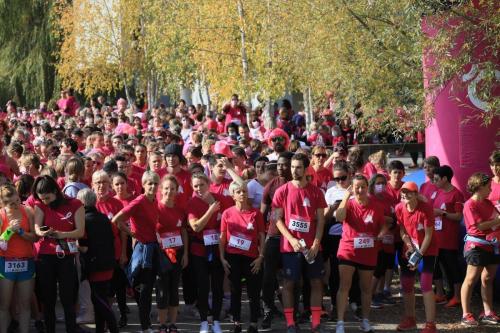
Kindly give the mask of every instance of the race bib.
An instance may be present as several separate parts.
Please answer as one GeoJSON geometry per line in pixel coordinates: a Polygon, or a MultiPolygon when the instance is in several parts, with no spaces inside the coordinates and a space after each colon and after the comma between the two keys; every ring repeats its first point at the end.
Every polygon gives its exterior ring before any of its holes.
{"type": "Polygon", "coordinates": [[[236,235],[231,235],[229,241],[228,245],[230,246],[241,250],[248,251],[250,248],[252,241],[245,236],[240,234],[236,235]]]}
{"type": "Polygon", "coordinates": [[[443,222],[441,218],[442,217],[436,217],[435,220],[435,230],[438,231],[442,230],[443,222]]]}
{"type": "Polygon", "coordinates": [[[383,236],[382,241],[383,244],[390,245],[394,244],[394,235],[392,234],[387,234],[383,236]]]}
{"type": "Polygon", "coordinates": [[[214,229],[210,229],[208,230],[204,230],[203,233],[204,245],[206,246],[215,245],[219,244],[220,237],[220,233],[216,230],[214,229]]]}
{"type": "Polygon", "coordinates": [[[372,237],[355,237],[354,240],[354,248],[373,248],[374,246],[374,238],[372,237]]]}
{"type": "Polygon", "coordinates": [[[436,191],[432,193],[431,198],[433,200],[436,198],[437,192],[438,191],[436,191]]]}
{"type": "Polygon", "coordinates": [[[27,272],[28,270],[28,261],[26,260],[6,260],[5,263],[5,272],[8,273],[12,273],[27,272]]]}
{"type": "Polygon", "coordinates": [[[295,231],[303,233],[308,233],[310,229],[310,222],[308,221],[304,218],[298,216],[292,215],[290,218],[289,224],[288,226],[289,230],[295,231]]]}
{"type": "Polygon", "coordinates": [[[175,248],[183,246],[182,238],[181,237],[180,232],[171,232],[169,233],[162,233],[160,237],[162,249],[175,248]]]}
{"type": "Polygon", "coordinates": [[[76,241],[67,241],[69,252],[73,254],[78,253],[78,246],[76,241]]]}

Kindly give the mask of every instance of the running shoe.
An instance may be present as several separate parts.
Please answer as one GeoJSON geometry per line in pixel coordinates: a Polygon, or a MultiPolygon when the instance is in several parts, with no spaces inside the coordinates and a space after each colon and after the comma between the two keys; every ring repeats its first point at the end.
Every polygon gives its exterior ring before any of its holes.
{"type": "Polygon", "coordinates": [[[220,326],[220,322],[214,320],[212,326],[212,332],[215,333],[222,333],[222,330],[220,326]]]}
{"type": "Polygon", "coordinates": [[[389,296],[388,298],[385,294],[381,294],[381,303],[385,306],[393,306],[397,304],[397,302],[391,297],[389,296]]]}
{"type": "Polygon", "coordinates": [[[127,317],[124,313],[124,315],[120,316],[118,323],[118,327],[121,328],[126,327],[128,323],[127,317]]]}
{"type": "Polygon", "coordinates": [[[258,333],[258,330],[256,326],[253,326],[256,324],[250,324],[247,330],[247,333],[258,333]]]}
{"type": "Polygon", "coordinates": [[[370,324],[368,319],[363,319],[361,322],[360,326],[360,330],[363,332],[368,333],[374,333],[374,331],[370,324]]]}
{"type": "Polygon", "coordinates": [[[345,331],[344,322],[342,321],[338,321],[336,327],[336,331],[334,332],[339,333],[345,333],[345,331]]]}
{"type": "Polygon", "coordinates": [[[298,331],[296,326],[294,325],[290,325],[292,326],[288,326],[287,329],[287,333],[297,333],[298,331]]]}
{"type": "Polygon", "coordinates": [[[491,311],[488,315],[484,315],[484,313],[481,313],[481,315],[479,317],[480,322],[488,324],[499,324],[500,322],[500,318],[495,312],[491,311]]]}
{"type": "Polygon", "coordinates": [[[448,301],[445,295],[435,295],[435,300],[436,304],[446,304],[448,301]]]}
{"type": "Polygon", "coordinates": [[[264,317],[261,324],[261,328],[264,330],[267,330],[271,328],[271,324],[273,319],[273,315],[272,312],[265,312],[264,315],[264,317]]]}
{"type": "Polygon", "coordinates": [[[240,333],[242,332],[242,328],[241,324],[235,324],[231,330],[230,329],[230,333],[240,333]]]}
{"type": "Polygon", "coordinates": [[[382,302],[382,298],[381,294],[377,294],[373,296],[371,304],[371,308],[376,309],[380,309],[384,307],[384,306],[382,302]]]}
{"type": "Polygon", "coordinates": [[[178,329],[175,324],[170,324],[168,328],[168,332],[171,333],[177,333],[178,331],[178,329]]]}
{"type": "Polygon", "coordinates": [[[461,323],[463,326],[478,326],[479,324],[472,313],[468,313],[462,316],[461,323]]]}
{"type": "Polygon", "coordinates": [[[200,327],[200,331],[198,332],[203,333],[209,333],[209,329],[208,322],[206,321],[202,321],[200,327]]]}
{"type": "Polygon", "coordinates": [[[169,332],[168,327],[164,324],[160,326],[159,329],[158,333],[167,333],[169,332]]]}
{"type": "Polygon", "coordinates": [[[311,329],[311,333],[324,333],[324,331],[321,325],[317,325],[317,326],[311,329]]]}
{"type": "Polygon", "coordinates": [[[460,299],[455,296],[453,296],[448,302],[445,306],[447,308],[451,308],[460,306],[461,302],[460,299]]]}
{"type": "Polygon", "coordinates": [[[408,331],[417,329],[417,326],[415,318],[411,317],[404,317],[397,327],[397,331],[408,331]]]}
{"type": "Polygon", "coordinates": [[[437,333],[437,329],[435,323],[431,323],[427,322],[425,326],[420,332],[421,333],[437,333]]]}

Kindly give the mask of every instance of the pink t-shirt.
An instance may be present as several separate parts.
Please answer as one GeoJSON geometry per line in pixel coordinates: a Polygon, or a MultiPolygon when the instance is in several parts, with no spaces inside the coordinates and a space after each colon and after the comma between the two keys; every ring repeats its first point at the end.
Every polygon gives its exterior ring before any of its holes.
{"type": "MultiPolygon", "coordinates": [[[[413,212],[409,212],[405,204],[406,203],[401,203],[396,206],[395,211],[398,224],[404,227],[407,233],[412,240],[413,244],[419,248],[421,247],[425,236],[425,227],[434,227],[434,216],[432,207],[430,204],[419,201],[417,206],[413,212]]],[[[431,241],[431,243],[424,255],[429,256],[436,256],[438,253],[438,244],[434,231],[431,241]]]]}
{"type": "MultiPolygon", "coordinates": [[[[296,187],[291,181],[276,190],[272,204],[273,208],[283,208],[284,214],[284,221],[287,228],[293,236],[298,239],[303,239],[309,249],[312,245],[316,234],[317,220],[317,209],[327,207],[323,192],[317,187],[309,183],[303,188],[296,187]]],[[[281,237],[280,248],[281,252],[294,252],[293,248],[285,237],[281,237]]]]}
{"type": "Polygon", "coordinates": [[[175,206],[173,207],[168,207],[162,203],[158,201],[159,218],[158,222],[156,226],[156,231],[161,238],[166,237],[181,237],[181,229],[186,228],[186,215],[185,211],[175,206]]]}
{"type": "MultiPolygon", "coordinates": [[[[453,221],[445,217],[435,216],[435,233],[439,248],[442,249],[457,250],[459,246],[459,241],[460,221],[453,221]]],[[[448,213],[453,213],[462,212],[464,200],[463,194],[457,189],[453,188],[450,192],[446,192],[440,189],[437,193],[436,197],[433,202],[433,208],[445,210],[448,213]]]]}
{"type": "Polygon", "coordinates": [[[435,184],[434,184],[430,181],[426,181],[425,183],[421,185],[420,190],[419,192],[428,199],[431,204],[437,195],[438,189],[435,184]]]}
{"type": "Polygon", "coordinates": [[[498,183],[493,180],[492,179],[491,186],[491,192],[488,198],[491,201],[498,211],[500,211],[500,183],[498,183]]]}
{"type": "Polygon", "coordinates": [[[263,218],[261,212],[254,208],[249,210],[241,211],[235,206],[233,206],[225,210],[222,215],[221,224],[221,233],[226,233],[226,253],[245,255],[254,258],[258,257],[259,253],[258,250],[260,233],[265,233],[265,228],[263,218]]]}
{"type": "Polygon", "coordinates": [[[378,251],[380,247],[376,239],[382,228],[385,222],[384,217],[384,210],[383,206],[379,205],[377,201],[370,199],[367,205],[363,206],[354,199],[356,198],[350,198],[346,205],[346,217],[343,222],[342,231],[342,236],[337,254],[337,258],[352,261],[363,265],[372,266],[376,266],[378,251]]]}
{"type": "Polygon", "coordinates": [[[159,213],[156,200],[150,201],[143,193],[122,209],[123,213],[130,217],[130,226],[131,230],[135,235],[136,239],[142,243],[151,243],[157,241],[156,234],[156,227],[159,217],[159,213]]]}
{"type": "MultiPolygon", "coordinates": [[[[473,236],[480,238],[493,239],[491,238],[500,236],[500,229],[492,230],[490,229],[481,231],[476,226],[482,222],[492,220],[498,216],[498,212],[490,200],[486,200],[476,201],[471,198],[465,202],[463,213],[467,234],[473,236]]],[[[475,246],[480,247],[488,251],[493,251],[493,247],[471,242],[465,242],[464,251],[465,251],[475,246]]]]}

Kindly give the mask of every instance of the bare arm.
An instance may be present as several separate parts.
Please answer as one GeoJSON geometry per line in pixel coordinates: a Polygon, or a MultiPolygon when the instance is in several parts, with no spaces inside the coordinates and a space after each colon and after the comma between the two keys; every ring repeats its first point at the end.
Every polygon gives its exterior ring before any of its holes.
{"type": "Polygon", "coordinates": [[[351,188],[350,186],[347,192],[344,197],[339,206],[335,212],[335,215],[337,222],[344,222],[345,219],[347,214],[347,207],[346,209],[347,203],[351,195],[350,188],[351,188]]]}
{"type": "Polygon", "coordinates": [[[83,237],[85,232],[85,211],[83,206],[76,211],[74,219],[75,221],[75,229],[72,231],[66,232],[58,231],[54,232],[55,238],[60,239],[72,238],[73,239],[78,239],[83,237]]]}
{"type": "Polygon", "coordinates": [[[193,219],[189,220],[189,224],[193,230],[193,231],[198,232],[202,231],[205,227],[206,225],[209,221],[213,214],[220,210],[220,204],[218,201],[214,201],[209,207],[205,213],[201,218],[197,219],[193,219]]]}
{"type": "Polygon", "coordinates": [[[477,225],[477,228],[482,231],[490,230],[491,229],[500,226],[500,216],[492,220],[482,222],[477,225]]]}
{"type": "Polygon", "coordinates": [[[120,212],[113,217],[112,222],[113,223],[118,227],[118,229],[124,232],[128,235],[135,238],[135,234],[130,230],[129,226],[127,226],[126,221],[131,218],[129,213],[124,213],[122,209],[120,212]]]}
{"type": "Polygon", "coordinates": [[[420,251],[422,254],[423,255],[425,254],[431,243],[432,237],[434,230],[434,226],[429,226],[431,227],[425,227],[425,234],[424,239],[421,246],[420,251]]]}

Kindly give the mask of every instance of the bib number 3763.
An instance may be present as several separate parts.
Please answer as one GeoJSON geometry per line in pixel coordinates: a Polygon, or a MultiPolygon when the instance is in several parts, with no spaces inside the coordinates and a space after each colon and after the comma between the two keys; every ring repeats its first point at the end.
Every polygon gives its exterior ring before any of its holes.
{"type": "Polygon", "coordinates": [[[24,272],[28,271],[28,261],[26,260],[8,260],[6,261],[5,262],[5,272],[8,273],[13,273],[24,272]]]}
{"type": "Polygon", "coordinates": [[[308,233],[310,229],[310,222],[305,219],[297,217],[292,216],[290,219],[289,224],[288,226],[289,230],[295,231],[303,233],[308,233]]]}

